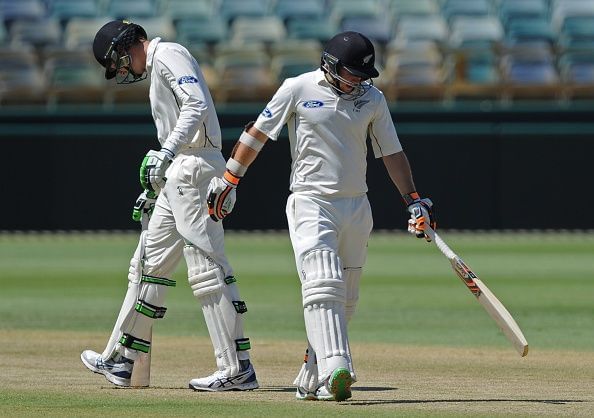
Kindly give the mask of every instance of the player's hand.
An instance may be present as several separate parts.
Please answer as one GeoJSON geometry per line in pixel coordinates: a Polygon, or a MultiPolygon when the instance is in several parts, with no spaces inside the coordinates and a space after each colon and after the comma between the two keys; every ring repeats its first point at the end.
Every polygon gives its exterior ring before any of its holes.
{"type": "Polygon", "coordinates": [[[428,243],[432,240],[429,235],[425,233],[426,227],[428,226],[435,230],[436,228],[436,220],[432,210],[433,204],[431,200],[427,198],[420,199],[417,193],[413,193],[406,196],[405,200],[408,204],[407,208],[411,216],[408,222],[408,232],[415,235],[418,238],[425,238],[428,243]]]}
{"type": "Polygon", "coordinates": [[[223,177],[215,177],[211,179],[207,192],[207,204],[210,217],[216,222],[225,218],[233,210],[236,200],[236,187],[240,179],[228,171],[227,171],[223,177]]]}
{"type": "Polygon", "coordinates": [[[137,199],[133,209],[132,215],[133,221],[141,222],[144,216],[147,216],[149,220],[154,208],[155,204],[157,195],[153,192],[148,190],[143,191],[137,199]]]}
{"type": "Polygon", "coordinates": [[[165,175],[167,169],[171,163],[174,156],[169,150],[164,148],[159,151],[151,150],[147,153],[142,162],[140,169],[140,182],[143,189],[154,192],[158,194],[164,186],[167,179],[165,175]]]}

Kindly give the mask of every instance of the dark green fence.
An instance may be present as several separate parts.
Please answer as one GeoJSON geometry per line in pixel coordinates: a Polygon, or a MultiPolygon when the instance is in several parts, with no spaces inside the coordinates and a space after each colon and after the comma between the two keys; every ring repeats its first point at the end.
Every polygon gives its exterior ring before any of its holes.
{"type": "MultiPolygon", "coordinates": [[[[594,103],[576,103],[564,105],[549,103],[527,103],[504,107],[483,102],[454,105],[410,104],[393,107],[393,116],[399,135],[411,162],[418,190],[434,200],[440,227],[445,228],[470,229],[559,229],[594,228],[591,160],[594,155],[594,103]]],[[[138,227],[130,218],[131,208],[139,192],[138,167],[146,150],[158,147],[155,131],[148,107],[105,110],[93,107],[55,108],[0,108],[0,136],[3,176],[1,189],[0,230],[60,230],[133,229],[138,227]]],[[[267,144],[239,188],[236,211],[225,223],[230,229],[286,229],[284,210],[290,166],[288,141],[267,144]]],[[[389,181],[382,162],[374,159],[369,150],[368,181],[376,228],[404,229],[406,214],[398,194],[389,181]]],[[[261,105],[227,105],[218,108],[225,141],[223,154],[228,155],[243,126],[259,114],[261,105]]]]}

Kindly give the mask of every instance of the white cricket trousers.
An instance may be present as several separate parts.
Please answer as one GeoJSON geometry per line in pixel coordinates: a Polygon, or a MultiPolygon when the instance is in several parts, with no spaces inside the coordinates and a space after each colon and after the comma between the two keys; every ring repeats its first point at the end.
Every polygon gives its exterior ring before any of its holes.
{"type": "Polygon", "coordinates": [[[146,240],[144,273],[156,277],[171,277],[183,254],[183,247],[185,242],[192,244],[214,260],[222,268],[225,278],[234,274],[225,254],[224,241],[224,233],[222,222],[215,222],[209,218],[206,202],[208,185],[214,176],[222,176],[225,170],[225,161],[220,150],[213,148],[193,148],[179,153],[166,172],[167,181],[156,202],[155,208],[149,222],[146,240]]]}
{"type": "Polygon", "coordinates": [[[372,214],[367,195],[349,198],[330,198],[294,193],[288,197],[286,209],[291,242],[293,247],[298,272],[302,271],[301,265],[304,255],[314,250],[330,250],[337,254],[344,270],[362,268],[365,262],[367,254],[367,244],[373,225],[372,214]]]}

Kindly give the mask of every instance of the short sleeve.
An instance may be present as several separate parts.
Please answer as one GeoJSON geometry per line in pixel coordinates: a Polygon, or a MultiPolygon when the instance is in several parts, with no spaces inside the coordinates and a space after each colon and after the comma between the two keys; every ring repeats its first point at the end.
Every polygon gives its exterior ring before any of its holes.
{"type": "Polygon", "coordinates": [[[377,107],[376,114],[369,127],[369,134],[375,158],[378,158],[393,154],[402,151],[402,147],[400,142],[388,107],[384,96],[381,94],[379,103],[377,107]]]}
{"type": "Polygon", "coordinates": [[[258,117],[254,125],[256,128],[268,136],[271,140],[276,140],[283,127],[294,114],[294,98],[292,90],[292,79],[287,79],[279,88],[265,108],[258,117]]]}

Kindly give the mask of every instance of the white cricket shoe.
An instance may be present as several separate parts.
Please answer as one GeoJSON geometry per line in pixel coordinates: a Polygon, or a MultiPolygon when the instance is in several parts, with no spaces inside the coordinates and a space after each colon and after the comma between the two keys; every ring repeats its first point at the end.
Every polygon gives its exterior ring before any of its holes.
{"type": "Polygon", "coordinates": [[[348,370],[344,368],[336,368],[327,381],[319,386],[314,393],[307,391],[301,387],[297,387],[296,399],[301,400],[335,401],[340,402],[352,397],[351,386],[355,381],[348,370]]]}
{"type": "Polygon", "coordinates": [[[313,400],[318,400],[318,399],[315,393],[311,392],[308,391],[301,387],[297,387],[296,393],[295,395],[296,399],[300,400],[304,400],[308,401],[313,400]]]}
{"type": "Polygon", "coordinates": [[[207,377],[192,379],[189,383],[189,388],[199,391],[209,391],[213,392],[226,391],[244,391],[257,389],[259,386],[254,369],[250,362],[249,367],[235,376],[227,376],[226,372],[219,370],[207,377]]]}
{"type": "Polygon", "coordinates": [[[107,360],[103,360],[100,354],[91,350],[86,350],[81,353],[81,360],[86,367],[95,373],[104,375],[106,379],[115,385],[120,386],[130,386],[130,381],[134,362],[131,360],[122,356],[107,360]]]}

